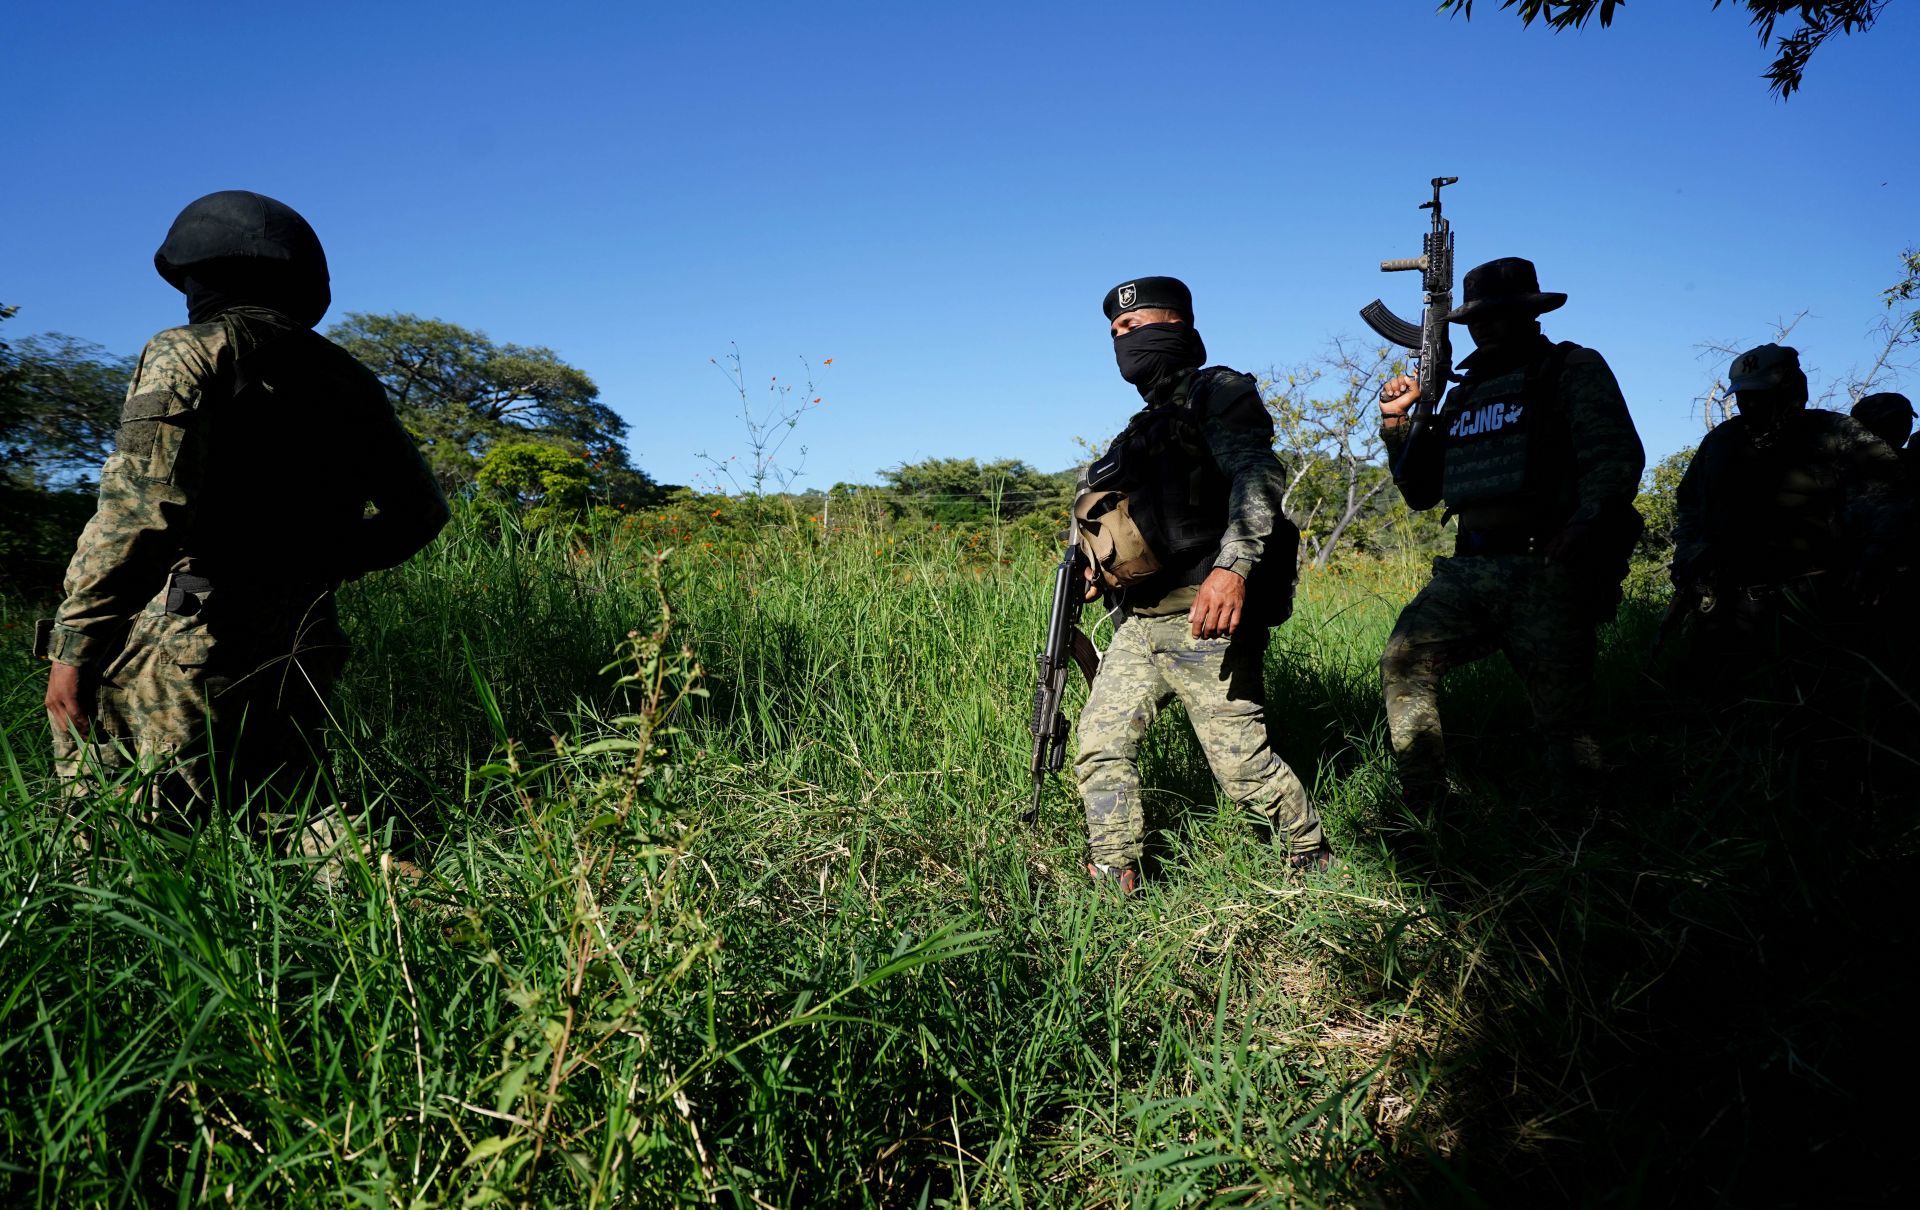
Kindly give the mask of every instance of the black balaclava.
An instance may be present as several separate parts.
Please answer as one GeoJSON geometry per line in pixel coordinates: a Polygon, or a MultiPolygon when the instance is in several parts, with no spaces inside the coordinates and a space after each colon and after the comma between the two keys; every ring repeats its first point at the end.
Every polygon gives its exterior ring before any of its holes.
{"type": "Polygon", "coordinates": [[[1195,328],[1185,323],[1164,322],[1141,325],[1114,337],[1115,357],[1122,377],[1135,386],[1149,403],[1160,404],[1171,398],[1183,372],[1194,370],[1205,364],[1206,352],[1204,342],[1195,328]]]}
{"type": "Polygon", "coordinates": [[[286,204],[256,193],[236,190],[212,193],[189,204],[176,218],[154,260],[158,273],[187,296],[190,322],[206,322],[237,306],[260,306],[281,313],[302,327],[315,327],[331,304],[330,285],[324,249],[307,221],[286,204]]]}

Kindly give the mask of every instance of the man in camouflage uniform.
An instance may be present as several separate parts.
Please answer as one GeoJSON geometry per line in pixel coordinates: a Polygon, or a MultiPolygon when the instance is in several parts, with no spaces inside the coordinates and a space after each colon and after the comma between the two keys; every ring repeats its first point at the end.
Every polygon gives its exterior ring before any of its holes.
{"type": "Polygon", "coordinates": [[[1854,621],[1888,586],[1906,551],[1910,508],[1895,448],[1854,419],[1836,412],[1807,408],[1808,384],[1795,350],[1769,343],[1739,355],[1728,372],[1739,414],[1707,433],[1677,488],[1676,550],[1671,572],[1676,591],[1695,598],[1702,637],[1713,651],[1780,654],[1778,644],[1822,643],[1821,632],[1854,621]],[[1780,627],[1783,609],[1814,625],[1780,627]]]}
{"type": "Polygon", "coordinates": [[[1088,548],[1095,564],[1089,596],[1106,589],[1121,616],[1079,721],[1077,772],[1089,830],[1092,877],[1133,891],[1145,828],[1137,749],[1158,712],[1177,697],[1185,707],[1210,766],[1231,800],[1269,822],[1296,869],[1324,869],[1332,858],[1318,818],[1298,777],[1272,749],[1265,716],[1264,659],[1269,626],[1283,621],[1290,607],[1298,534],[1281,509],[1285,475],[1273,449],[1273,427],[1254,378],[1220,366],[1204,368],[1205,347],[1193,325],[1192,295],[1177,278],[1136,278],[1109,291],[1103,303],[1121,373],[1147,402],[1089,471],[1076,510],[1098,500],[1117,507],[1081,523],[1094,534],[1130,512],[1151,562],[1116,569],[1112,548],[1088,548]]]}
{"type": "Polygon", "coordinates": [[[336,620],[334,591],[339,582],[404,561],[432,539],[449,515],[435,482],[371,372],[312,330],[331,302],[324,250],[305,220],[282,202],[232,190],[203,197],[182,211],[154,260],[161,275],[186,295],[190,324],[160,332],[144,349],[126,396],[114,452],[101,471],[97,512],[82,533],[42,653],[52,661],[46,698],[59,772],[70,781],[138,769],[153,817],[197,820],[215,803],[237,808],[270,786],[281,809],[321,771],[325,695],[344,662],[347,641],[336,620]]]}
{"type": "Polygon", "coordinates": [[[1615,378],[1599,352],[1570,343],[1555,344],[1542,334],[1538,316],[1564,305],[1566,294],[1540,291],[1534,266],[1522,258],[1502,258],[1474,268],[1464,278],[1464,302],[1447,319],[1468,326],[1476,348],[1459,366],[1465,376],[1417,433],[1409,414],[1419,384],[1402,375],[1382,390],[1383,437],[1407,505],[1421,511],[1443,503],[1459,523],[1453,557],[1435,559],[1433,578],[1401,613],[1380,662],[1390,738],[1407,801],[1418,809],[1438,804],[1448,792],[1438,690],[1443,672],[1503,650],[1525,686],[1558,790],[1575,791],[1601,765],[1590,722],[1596,628],[1616,607],[1629,553],[1642,525],[1633,507],[1645,454],[1615,378]]]}

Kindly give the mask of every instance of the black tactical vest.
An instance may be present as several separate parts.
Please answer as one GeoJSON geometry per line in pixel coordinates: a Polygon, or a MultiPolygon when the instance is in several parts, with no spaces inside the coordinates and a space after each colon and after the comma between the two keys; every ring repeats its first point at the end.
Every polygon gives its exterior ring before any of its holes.
{"type": "MultiPolygon", "coordinates": [[[[1439,420],[1443,440],[1442,497],[1451,510],[1498,502],[1547,507],[1570,472],[1572,457],[1570,430],[1556,392],[1568,355],[1579,346],[1564,342],[1524,365],[1480,379],[1474,377],[1452,390],[1439,420]]],[[[1542,516],[1543,525],[1554,525],[1562,518],[1542,516]]]]}
{"type": "MultiPolygon", "coordinates": [[[[1197,370],[1183,397],[1137,413],[1101,458],[1088,467],[1087,488],[1094,490],[1117,490],[1126,493],[1129,512],[1164,569],[1148,581],[1120,590],[1118,600],[1124,610],[1132,600],[1148,606],[1177,589],[1200,585],[1212,571],[1226,530],[1231,504],[1231,479],[1218,467],[1200,424],[1215,391],[1236,372],[1222,366],[1197,370]]],[[[1300,533],[1286,517],[1279,517],[1247,585],[1250,622],[1270,626],[1282,624],[1290,614],[1300,533]]]]}
{"type": "Polygon", "coordinates": [[[1216,368],[1196,372],[1183,398],[1138,412],[1100,458],[1088,468],[1088,489],[1125,491],[1131,515],[1163,567],[1161,591],[1181,584],[1198,584],[1208,573],[1226,528],[1231,485],[1212,457],[1198,422],[1218,374],[1230,372],[1216,368]]]}

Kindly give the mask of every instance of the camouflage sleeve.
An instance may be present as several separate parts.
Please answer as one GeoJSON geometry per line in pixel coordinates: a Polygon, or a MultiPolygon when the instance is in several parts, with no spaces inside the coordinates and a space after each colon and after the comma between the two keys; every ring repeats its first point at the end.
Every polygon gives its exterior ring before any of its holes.
{"type": "Polygon", "coordinates": [[[1594,522],[1622,503],[1631,503],[1637,493],[1645,462],[1644,450],[1616,379],[1599,353],[1582,347],[1569,353],[1558,387],[1571,429],[1579,503],[1569,523],[1594,522]]]}
{"type": "Polygon", "coordinates": [[[215,355],[185,327],[159,333],[143,350],[124,402],[114,451],[101,470],[96,512],[84,529],[66,575],[63,601],[56,613],[49,654],[55,661],[83,667],[103,657],[119,642],[132,617],[164,587],[167,574],[179,556],[203,475],[206,440],[200,430],[200,401],[217,374],[215,355]]]}
{"type": "Polygon", "coordinates": [[[1266,552],[1267,539],[1275,532],[1277,520],[1283,516],[1283,501],[1287,484],[1285,470],[1274,450],[1274,427],[1253,378],[1237,374],[1221,382],[1208,404],[1201,429],[1214,461],[1230,481],[1228,521],[1214,566],[1231,570],[1245,579],[1266,552]]]}
{"type": "Polygon", "coordinates": [[[449,519],[449,507],[416,442],[399,420],[377,381],[369,380],[370,430],[366,435],[370,466],[369,493],[376,512],[362,520],[352,545],[351,564],[344,572],[348,579],[401,564],[432,541],[449,519]]]}

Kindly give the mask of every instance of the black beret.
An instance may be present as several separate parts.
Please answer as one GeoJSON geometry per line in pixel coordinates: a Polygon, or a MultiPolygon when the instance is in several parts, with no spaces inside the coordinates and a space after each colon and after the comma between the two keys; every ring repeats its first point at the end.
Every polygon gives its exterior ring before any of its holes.
{"type": "Polygon", "coordinates": [[[1177,312],[1190,324],[1194,321],[1191,291],[1180,279],[1164,276],[1152,276],[1132,279],[1117,285],[1107,293],[1103,302],[1103,309],[1109,323],[1122,313],[1144,308],[1166,309],[1177,312]]]}

